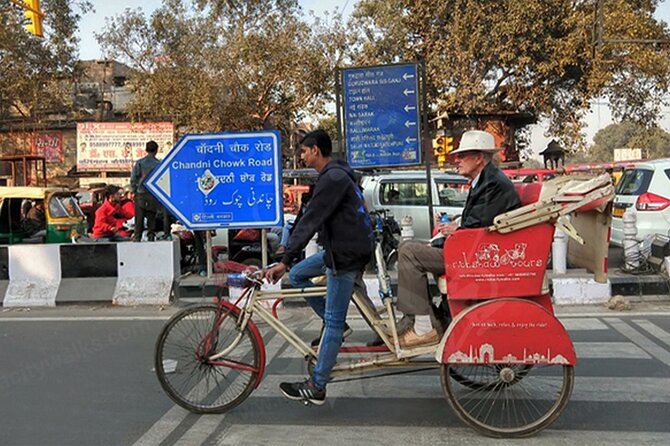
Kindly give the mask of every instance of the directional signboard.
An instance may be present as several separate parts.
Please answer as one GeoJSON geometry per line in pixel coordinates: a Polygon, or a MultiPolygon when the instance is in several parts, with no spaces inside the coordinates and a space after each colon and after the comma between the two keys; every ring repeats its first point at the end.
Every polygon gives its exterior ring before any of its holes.
{"type": "Polygon", "coordinates": [[[189,229],[244,228],[277,226],[282,224],[282,184],[279,157],[279,134],[275,130],[262,132],[234,133],[189,134],[182,137],[146,181],[147,188],[189,229]]]}
{"type": "Polygon", "coordinates": [[[421,163],[420,116],[418,102],[417,64],[404,64],[385,66],[352,68],[343,70],[343,99],[346,144],[349,164],[353,167],[368,167],[414,165],[421,163]]]}

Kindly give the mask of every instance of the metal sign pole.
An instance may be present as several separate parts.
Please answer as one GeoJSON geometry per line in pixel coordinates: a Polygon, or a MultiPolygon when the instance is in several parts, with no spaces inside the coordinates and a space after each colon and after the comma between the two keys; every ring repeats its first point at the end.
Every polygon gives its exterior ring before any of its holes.
{"type": "Polygon", "coordinates": [[[268,265],[267,246],[267,230],[268,229],[265,228],[261,229],[261,248],[262,252],[261,256],[262,266],[264,268],[268,265]]]}
{"type": "Polygon", "coordinates": [[[420,59],[421,85],[421,92],[423,124],[422,144],[426,171],[427,196],[428,200],[428,218],[431,236],[434,228],[434,221],[433,217],[434,213],[433,204],[433,195],[431,169],[431,156],[430,137],[428,125],[427,86],[426,77],[427,73],[426,68],[425,59],[420,59]]]}
{"type": "Polygon", "coordinates": [[[342,159],[347,160],[347,153],[349,149],[346,145],[345,137],[344,139],[343,134],[343,121],[342,112],[341,97],[342,93],[341,76],[341,70],[338,68],[336,68],[335,77],[335,88],[336,110],[336,114],[337,134],[339,149],[342,156],[342,159]]]}
{"type": "Polygon", "coordinates": [[[206,230],[206,246],[207,272],[207,277],[212,279],[213,275],[213,268],[212,245],[212,238],[210,230],[206,230]]]}

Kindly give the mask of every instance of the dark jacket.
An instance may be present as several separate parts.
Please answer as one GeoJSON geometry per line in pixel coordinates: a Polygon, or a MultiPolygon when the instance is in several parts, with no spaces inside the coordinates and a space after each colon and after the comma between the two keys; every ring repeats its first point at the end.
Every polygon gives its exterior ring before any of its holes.
{"type": "Polygon", "coordinates": [[[369,261],[371,257],[373,238],[370,220],[364,207],[362,194],[356,182],[351,168],[342,160],[330,160],[320,173],[314,188],[313,194],[305,213],[294,228],[288,243],[288,249],[281,261],[288,265],[297,257],[318,230],[326,253],[325,260],[326,266],[336,271],[360,271],[369,261]]]}
{"type": "Polygon", "coordinates": [[[33,206],[27,213],[25,218],[22,223],[23,229],[26,233],[30,236],[42,230],[46,229],[46,218],[45,211],[37,206],[33,206]]]}
{"type": "Polygon", "coordinates": [[[146,178],[150,175],[160,162],[153,154],[150,154],[138,160],[132,169],[130,182],[132,191],[138,194],[149,194],[149,193],[144,184],[146,178]]]}
{"type": "Polygon", "coordinates": [[[491,163],[488,163],[482,171],[475,187],[470,189],[461,218],[460,228],[473,228],[486,227],[492,225],[494,218],[498,215],[520,207],[521,203],[517,192],[513,184],[505,174],[491,163]]]}

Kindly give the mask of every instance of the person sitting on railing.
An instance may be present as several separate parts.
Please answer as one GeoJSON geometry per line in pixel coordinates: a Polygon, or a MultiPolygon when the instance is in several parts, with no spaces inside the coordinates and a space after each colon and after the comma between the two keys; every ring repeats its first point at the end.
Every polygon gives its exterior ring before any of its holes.
{"type": "MultiPolygon", "coordinates": [[[[514,186],[507,176],[492,163],[493,154],[499,150],[495,145],[493,135],[485,131],[473,130],[464,133],[458,149],[452,152],[455,157],[459,173],[469,179],[471,185],[461,217],[460,223],[454,222],[438,224],[437,229],[446,238],[460,228],[477,228],[490,226],[497,215],[520,207],[521,203],[514,186]]],[[[403,332],[399,337],[400,346],[406,348],[437,343],[442,330],[441,323],[434,311],[427,293],[428,288],[427,273],[433,273],[437,278],[445,273],[443,245],[428,244],[424,241],[409,240],[402,243],[399,248],[398,265],[398,294],[397,309],[407,315],[415,315],[414,325],[403,332]]]]}

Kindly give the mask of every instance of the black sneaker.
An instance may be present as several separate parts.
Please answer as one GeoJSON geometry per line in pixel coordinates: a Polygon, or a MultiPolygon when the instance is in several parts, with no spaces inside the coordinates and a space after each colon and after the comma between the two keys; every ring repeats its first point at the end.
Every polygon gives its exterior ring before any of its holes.
{"type": "Polygon", "coordinates": [[[290,383],[286,382],[280,383],[280,389],[282,394],[288,399],[298,401],[302,401],[317,405],[323,405],[325,401],[326,391],[325,389],[318,390],[313,384],[309,378],[303,382],[290,383]]]}
{"type": "MultiPolygon", "coordinates": [[[[321,339],[325,327],[326,326],[322,325],[321,331],[319,336],[310,342],[312,347],[317,347],[320,343],[321,339]]],[[[353,329],[347,324],[345,323],[344,327],[343,336],[343,340],[353,333],[353,329]]]]}

